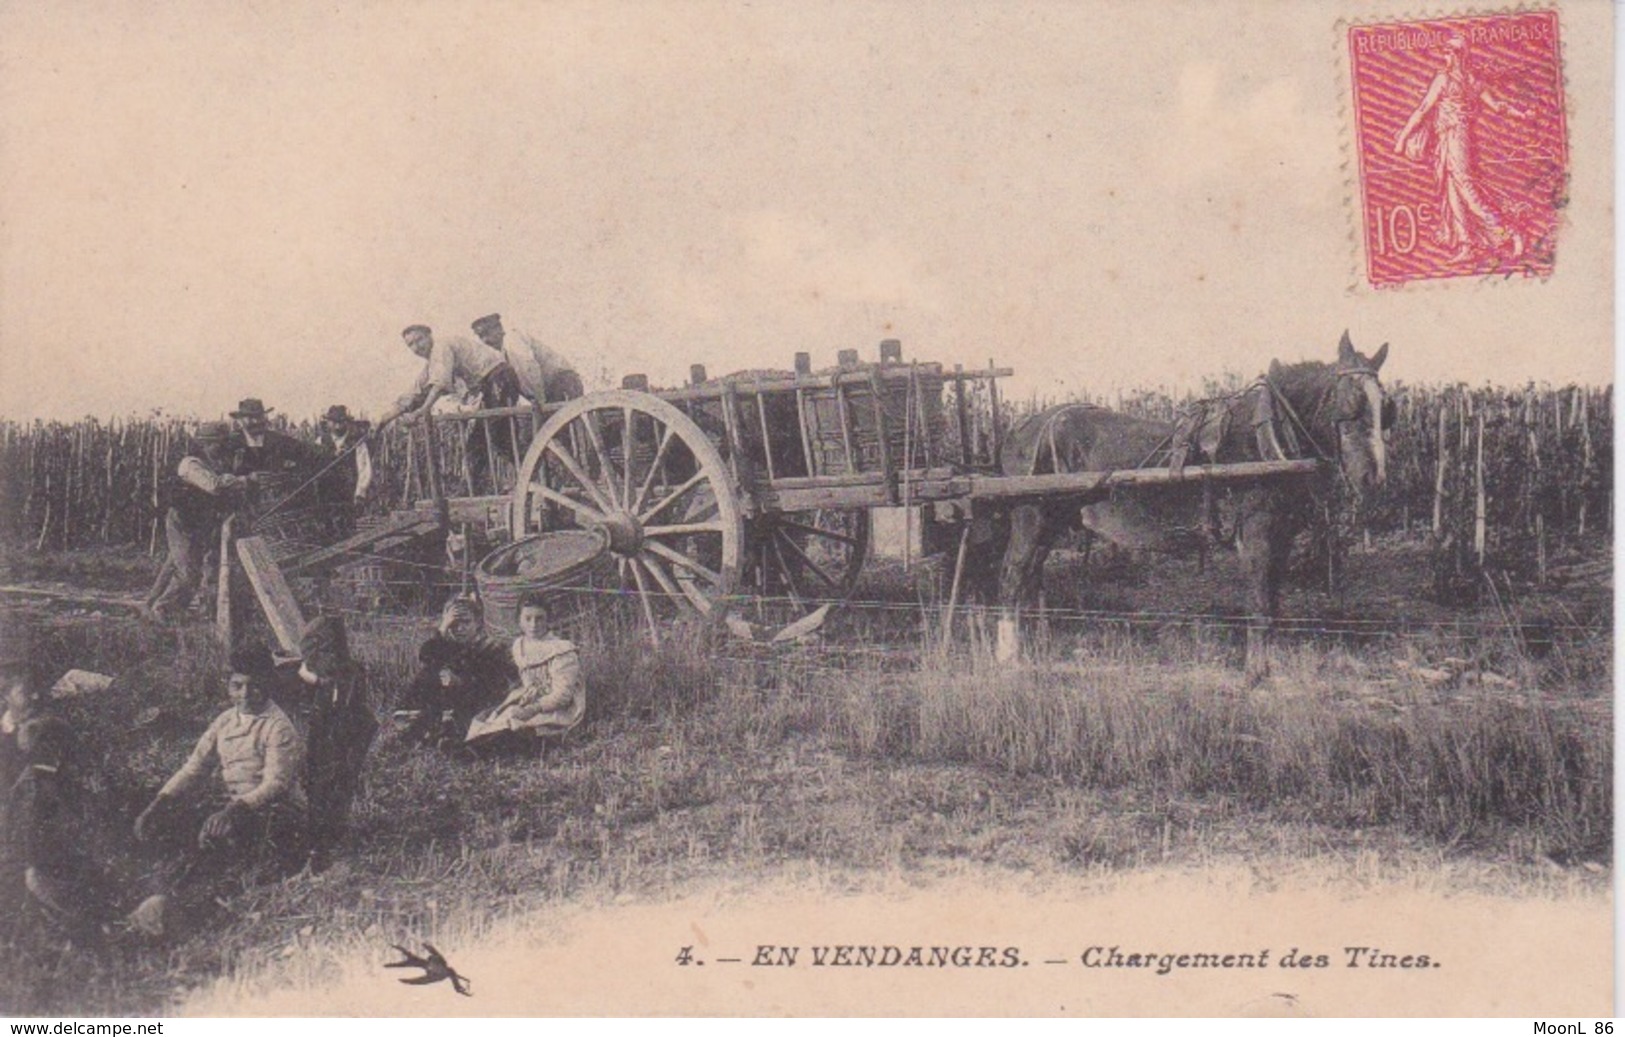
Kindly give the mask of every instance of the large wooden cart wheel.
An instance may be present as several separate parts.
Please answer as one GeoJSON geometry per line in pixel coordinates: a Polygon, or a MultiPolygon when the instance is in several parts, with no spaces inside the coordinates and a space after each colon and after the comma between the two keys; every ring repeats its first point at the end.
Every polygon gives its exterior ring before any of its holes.
{"type": "Polygon", "coordinates": [[[752,520],[748,529],[748,574],[745,585],[767,601],[789,606],[789,614],[803,613],[824,603],[844,601],[852,594],[868,555],[872,524],[869,510],[822,510],[763,514],[752,520]]]}
{"type": "Polygon", "coordinates": [[[744,536],[740,505],[727,464],[705,433],[681,411],[655,396],[634,390],[596,392],[567,404],[542,425],[524,458],[515,486],[510,524],[515,538],[558,528],[603,528],[618,562],[624,589],[636,594],[653,634],[658,609],[674,606],[707,614],[738,585],[744,536]]]}

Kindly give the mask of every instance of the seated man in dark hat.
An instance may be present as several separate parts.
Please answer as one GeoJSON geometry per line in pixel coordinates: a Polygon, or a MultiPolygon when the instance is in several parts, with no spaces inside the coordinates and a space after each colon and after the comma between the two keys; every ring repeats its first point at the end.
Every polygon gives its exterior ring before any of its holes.
{"type": "MultiPolygon", "coordinates": [[[[481,343],[457,335],[437,341],[429,326],[412,324],[401,332],[407,347],[426,362],[413,387],[379,418],[377,427],[381,430],[399,418],[414,421],[429,413],[441,396],[459,394],[468,402],[477,402],[481,410],[515,406],[523,395],[516,374],[502,353],[481,343]]],[[[470,421],[466,441],[471,476],[479,493],[499,489],[484,482],[494,463],[493,452],[499,457],[515,449],[509,420],[490,420],[488,452],[486,432],[477,421],[470,421]]]]}
{"type": "Polygon", "coordinates": [[[193,436],[191,448],[167,483],[168,506],[165,515],[165,534],[168,554],[146,598],[143,611],[154,619],[172,618],[187,606],[202,580],[205,560],[218,544],[222,524],[227,516],[241,508],[258,477],[233,474],[228,427],[222,422],[204,422],[193,436]]]}
{"type": "Polygon", "coordinates": [[[472,330],[488,347],[502,352],[517,376],[522,394],[537,404],[559,402],[580,397],[583,393],[583,381],[563,357],[521,329],[505,330],[500,314],[492,313],[472,322],[472,330]]]}
{"type": "Polygon", "coordinates": [[[332,532],[341,538],[354,532],[356,517],[363,508],[370,492],[374,473],[369,443],[369,427],[367,422],[352,417],[345,405],[333,405],[323,414],[319,442],[323,473],[318,483],[318,496],[328,513],[332,532]]]}
{"type": "Polygon", "coordinates": [[[267,866],[288,871],[304,861],[308,801],[301,779],[305,748],[294,723],[269,697],[275,670],[269,650],[259,645],[233,651],[226,687],[232,706],[220,714],[203,734],[182,766],[173,774],[135,821],[136,838],[156,845],[163,859],[155,874],[156,890],[130,915],[130,925],[151,935],[161,935],[172,896],[195,893],[204,898],[216,881],[235,869],[267,866]]]}

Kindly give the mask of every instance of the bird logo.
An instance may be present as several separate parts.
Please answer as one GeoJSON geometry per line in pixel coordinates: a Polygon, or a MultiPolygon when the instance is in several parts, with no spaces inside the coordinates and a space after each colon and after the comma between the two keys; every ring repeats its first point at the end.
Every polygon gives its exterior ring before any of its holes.
{"type": "Polygon", "coordinates": [[[463,976],[450,966],[441,952],[426,941],[423,945],[427,956],[420,956],[400,945],[391,945],[404,956],[403,960],[384,963],[384,968],[420,968],[424,973],[420,976],[401,978],[399,982],[410,985],[427,985],[449,979],[453,988],[457,994],[471,997],[472,980],[463,976]]]}

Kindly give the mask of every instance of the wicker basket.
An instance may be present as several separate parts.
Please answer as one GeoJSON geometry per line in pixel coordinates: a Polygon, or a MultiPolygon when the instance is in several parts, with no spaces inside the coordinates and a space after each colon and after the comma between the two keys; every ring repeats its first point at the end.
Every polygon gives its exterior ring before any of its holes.
{"type": "Polygon", "coordinates": [[[479,563],[475,573],[487,634],[505,639],[518,636],[517,612],[520,601],[533,593],[541,593],[548,601],[551,626],[569,638],[580,635],[579,627],[612,597],[604,592],[615,586],[616,566],[608,548],[608,536],[600,530],[564,530],[527,537],[494,550],[479,563]]]}

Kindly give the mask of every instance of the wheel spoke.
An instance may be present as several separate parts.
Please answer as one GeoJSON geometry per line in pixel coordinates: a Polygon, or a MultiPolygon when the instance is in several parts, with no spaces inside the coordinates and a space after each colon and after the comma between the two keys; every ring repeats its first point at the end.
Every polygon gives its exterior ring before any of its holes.
{"type": "Polygon", "coordinates": [[[708,477],[707,471],[703,469],[687,480],[677,489],[669,494],[656,505],[643,514],[637,516],[640,522],[647,523],[656,515],[670,505],[700,482],[708,477]]]}
{"type": "Polygon", "coordinates": [[[602,511],[607,514],[617,510],[601,493],[595,481],[588,477],[572,454],[560,445],[556,438],[548,442],[547,447],[560,461],[581,486],[589,493],[602,511]]]}
{"type": "Polygon", "coordinates": [[[567,507],[580,516],[598,524],[606,520],[606,515],[589,504],[570,497],[542,484],[531,483],[531,492],[545,500],[567,507]]]}
{"type": "Polygon", "coordinates": [[[663,536],[686,535],[704,533],[720,533],[724,530],[721,522],[693,522],[663,526],[647,526],[642,529],[644,537],[657,536],[663,536]]]}
{"type": "Polygon", "coordinates": [[[645,500],[664,459],[666,451],[674,436],[673,430],[668,426],[664,431],[649,469],[636,496],[628,506],[628,510],[633,514],[637,514],[645,500]]]}
{"type": "Polygon", "coordinates": [[[777,524],[780,529],[797,531],[812,536],[838,541],[854,548],[860,546],[861,542],[858,538],[849,534],[836,531],[787,519],[780,519],[777,524]]]}
{"type": "Polygon", "coordinates": [[[639,564],[645,567],[665,592],[674,599],[681,601],[685,597],[672,578],[658,560],[646,554],[641,554],[632,559],[634,567],[639,564]]]}
{"type": "Polygon", "coordinates": [[[588,440],[598,457],[604,478],[604,487],[618,510],[622,505],[622,501],[618,499],[616,474],[612,459],[604,445],[599,431],[596,412],[590,412],[581,416],[581,423],[585,427],[588,440]]]}
{"type": "Polygon", "coordinates": [[[658,555],[674,565],[687,570],[706,579],[719,588],[724,584],[721,574],[657,541],[644,540],[643,548],[658,555]]]}
{"type": "Polygon", "coordinates": [[[635,438],[633,432],[634,411],[629,403],[624,409],[624,421],[622,433],[623,463],[623,491],[621,497],[622,506],[630,509],[635,438]]]}
{"type": "Polygon", "coordinates": [[[640,603],[654,644],[658,646],[660,642],[658,628],[650,599],[650,593],[640,568],[634,560],[622,560],[629,563],[637,586],[640,603]]]}
{"type": "Polygon", "coordinates": [[[777,556],[780,568],[786,578],[786,588],[792,601],[798,609],[806,606],[799,589],[793,569],[784,554],[780,540],[782,538],[775,537],[772,541],[774,551],[777,556]]]}
{"type": "Polygon", "coordinates": [[[838,582],[830,577],[821,567],[808,556],[804,550],[787,535],[779,531],[776,540],[789,548],[800,560],[804,564],[833,591],[839,591],[840,586],[838,582]]]}

